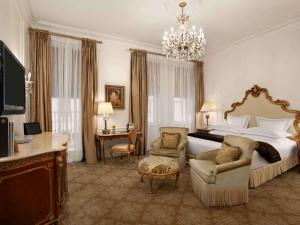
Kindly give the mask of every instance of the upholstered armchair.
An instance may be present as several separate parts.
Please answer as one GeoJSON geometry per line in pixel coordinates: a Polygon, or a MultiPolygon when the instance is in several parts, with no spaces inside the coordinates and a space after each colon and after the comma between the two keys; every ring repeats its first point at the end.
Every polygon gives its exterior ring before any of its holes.
{"type": "Polygon", "coordinates": [[[183,170],[185,166],[186,160],[186,155],[187,135],[189,131],[189,129],[188,128],[174,127],[161,127],[160,130],[160,137],[151,143],[150,155],[155,155],[168,157],[177,158],[179,164],[180,170],[183,170]],[[163,148],[162,145],[162,135],[164,132],[167,133],[171,133],[175,134],[176,133],[180,134],[180,139],[179,143],[176,148],[163,148]]]}
{"type": "Polygon", "coordinates": [[[241,137],[228,135],[224,137],[224,142],[230,146],[239,147],[241,151],[241,154],[237,160],[219,165],[215,162],[215,159],[219,150],[215,150],[201,153],[198,155],[197,160],[191,159],[189,162],[191,169],[191,177],[192,189],[205,205],[210,206],[229,206],[243,204],[248,202],[248,185],[251,169],[251,163],[253,151],[258,147],[258,143],[250,139],[241,137]]]}

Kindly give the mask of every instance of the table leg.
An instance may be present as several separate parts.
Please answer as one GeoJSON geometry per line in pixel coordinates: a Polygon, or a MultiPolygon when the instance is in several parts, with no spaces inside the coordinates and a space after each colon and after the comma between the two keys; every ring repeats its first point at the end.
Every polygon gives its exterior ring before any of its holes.
{"type": "Polygon", "coordinates": [[[153,176],[149,175],[150,191],[150,194],[153,194],[153,176]]]}
{"type": "Polygon", "coordinates": [[[104,144],[104,140],[102,137],[100,140],[100,144],[101,148],[100,146],[100,151],[102,151],[103,162],[105,163],[105,151],[104,144]]]}
{"type": "Polygon", "coordinates": [[[137,151],[138,161],[140,156],[142,144],[141,143],[141,135],[138,135],[138,150],[137,148],[138,152],[137,151]]]}
{"type": "Polygon", "coordinates": [[[141,182],[143,182],[143,175],[141,175],[141,182]]]}
{"type": "Polygon", "coordinates": [[[178,173],[180,172],[176,173],[175,186],[176,188],[177,186],[177,185],[180,173],[178,173]]]}
{"type": "Polygon", "coordinates": [[[100,142],[98,138],[97,145],[98,145],[97,148],[98,156],[98,160],[101,160],[102,156],[100,142]]]}

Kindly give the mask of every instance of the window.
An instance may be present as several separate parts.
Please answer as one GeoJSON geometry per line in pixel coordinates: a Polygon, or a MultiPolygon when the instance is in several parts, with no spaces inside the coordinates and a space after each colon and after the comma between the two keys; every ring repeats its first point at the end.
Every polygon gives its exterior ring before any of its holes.
{"type": "Polygon", "coordinates": [[[154,96],[148,96],[148,123],[149,125],[153,124],[154,120],[154,96]]]}
{"type": "Polygon", "coordinates": [[[79,161],[83,158],[82,144],[81,119],[81,81],[80,77],[81,73],[81,41],[58,37],[51,37],[52,55],[52,124],[53,132],[57,132],[65,134],[69,136],[68,151],[68,162],[79,161]]]}
{"type": "Polygon", "coordinates": [[[186,99],[184,98],[176,98],[175,96],[174,101],[174,121],[177,122],[185,122],[186,120],[186,107],[185,109],[186,103],[186,99]]]}

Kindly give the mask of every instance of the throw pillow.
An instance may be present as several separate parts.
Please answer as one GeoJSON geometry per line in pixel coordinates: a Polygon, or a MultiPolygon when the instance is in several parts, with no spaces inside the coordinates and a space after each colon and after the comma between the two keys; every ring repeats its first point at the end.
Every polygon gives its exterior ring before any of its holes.
{"type": "Polygon", "coordinates": [[[235,147],[228,145],[225,143],[223,143],[220,149],[217,154],[216,159],[215,157],[215,162],[220,165],[223,164],[234,161],[238,160],[241,154],[241,150],[239,147],[235,147]]]}
{"type": "Polygon", "coordinates": [[[181,137],[179,133],[171,133],[163,132],[162,135],[162,140],[161,147],[164,148],[174,149],[177,148],[178,145],[180,141],[180,137],[181,137]]]}

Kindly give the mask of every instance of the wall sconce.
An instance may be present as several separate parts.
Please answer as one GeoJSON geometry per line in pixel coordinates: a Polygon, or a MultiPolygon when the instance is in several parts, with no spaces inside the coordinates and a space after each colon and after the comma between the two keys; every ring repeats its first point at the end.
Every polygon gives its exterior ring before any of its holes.
{"type": "Polygon", "coordinates": [[[28,72],[27,77],[25,74],[25,84],[26,94],[27,96],[31,94],[32,93],[33,81],[31,81],[31,72],[28,72]]]}

